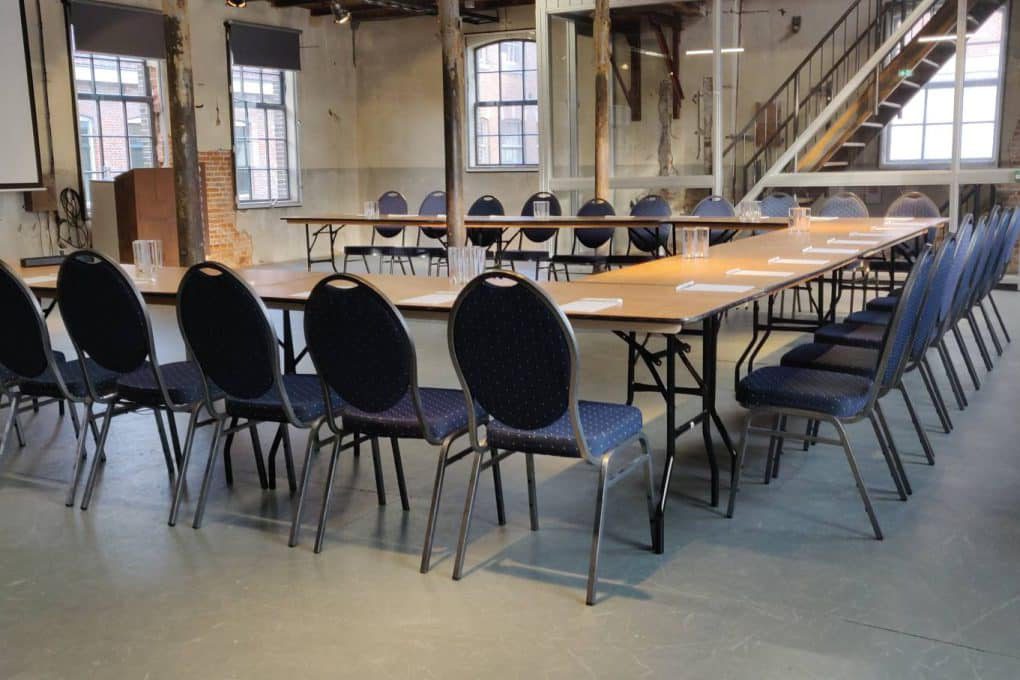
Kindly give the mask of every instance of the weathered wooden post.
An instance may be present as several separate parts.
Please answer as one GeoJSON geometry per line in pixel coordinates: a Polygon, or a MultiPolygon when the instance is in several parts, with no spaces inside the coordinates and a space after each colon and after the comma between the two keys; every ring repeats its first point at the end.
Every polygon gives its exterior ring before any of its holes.
{"type": "Polygon", "coordinates": [[[464,46],[462,24],[460,15],[459,0],[438,0],[438,12],[443,59],[444,132],[447,228],[448,247],[461,247],[466,245],[466,231],[464,221],[464,199],[463,194],[464,160],[463,145],[465,133],[464,46]]]}
{"type": "Polygon", "coordinates": [[[165,29],[170,127],[172,144],[175,194],[180,263],[185,266],[201,262],[205,257],[200,174],[197,143],[191,55],[191,42],[188,18],[188,0],[163,0],[163,10],[165,17],[165,29]]]}
{"type": "Polygon", "coordinates": [[[595,197],[609,201],[609,174],[610,166],[609,139],[609,76],[611,47],[610,40],[610,17],[609,0],[595,0],[593,33],[595,64],[595,159],[595,197]]]}

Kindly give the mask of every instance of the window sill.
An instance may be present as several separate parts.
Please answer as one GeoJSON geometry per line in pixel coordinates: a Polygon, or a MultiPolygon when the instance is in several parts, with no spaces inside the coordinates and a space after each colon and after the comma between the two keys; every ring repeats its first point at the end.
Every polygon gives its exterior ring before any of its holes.
{"type": "Polygon", "coordinates": [[[539,170],[538,166],[500,166],[484,167],[480,166],[478,167],[468,167],[465,172],[472,173],[537,173],[539,170]]]}
{"type": "Polygon", "coordinates": [[[235,210],[240,211],[267,209],[300,207],[303,203],[299,200],[291,201],[275,202],[271,201],[259,202],[235,202],[235,210]]]}

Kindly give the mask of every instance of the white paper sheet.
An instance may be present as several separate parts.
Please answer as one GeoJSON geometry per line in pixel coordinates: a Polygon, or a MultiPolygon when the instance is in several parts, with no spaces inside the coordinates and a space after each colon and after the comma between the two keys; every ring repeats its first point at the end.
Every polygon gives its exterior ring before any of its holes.
{"type": "Polygon", "coordinates": [[[30,285],[34,285],[48,283],[54,283],[57,279],[56,275],[47,275],[45,276],[28,277],[23,279],[26,284],[30,285]]]}
{"type": "Polygon", "coordinates": [[[831,260],[823,259],[799,258],[791,258],[775,257],[768,260],[769,264],[785,264],[808,265],[823,265],[828,264],[831,260]]]}
{"type": "Polygon", "coordinates": [[[916,218],[912,217],[885,217],[884,220],[886,223],[909,222],[914,222],[916,218]]]}
{"type": "Polygon", "coordinates": [[[560,309],[565,313],[595,313],[618,306],[622,306],[623,302],[622,298],[584,298],[560,305],[560,309]]]}
{"type": "Polygon", "coordinates": [[[747,285],[713,284],[705,283],[696,283],[692,281],[678,285],[676,290],[679,292],[706,292],[729,293],[740,293],[754,290],[755,286],[747,285]]]}
{"type": "Polygon", "coordinates": [[[807,253],[834,254],[856,254],[860,252],[860,250],[855,248],[829,248],[809,246],[802,250],[802,252],[807,253]]]}
{"type": "Polygon", "coordinates": [[[862,240],[844,239],[832,238],[827,240],[827,244],[838,245],[870,246],[873,246],[879,243],[879,241],[871,240],[862,240]]]}
{"type": "Polygon", "coordinates": [[[869,239],[882,239],[881,235],[871,232],[850,232],[849,237],[859,237],[869,239]]]}
{"type": "Polygon", "coordinates": [[[906,232],[914,230],[910,227],[899,226],[895,227],[889,226],[882,226],[874,225],[869,228],[873,231],[878,232],[906,232]]]}
{"type": "Polygon", "coordinates": [[[833,216],[812,216],[809,218],[813,221],[834,221],[840,218],[833,216]]]}
{"type": "Polygon", "coordinates": [[[452,303],[456,300],[458,292],[438,292],[400,300],[398,304],[425,305],[440,305],[452,303]]]}
{"type": "Polygon", "coordinates": [[[772,278],[786,278],[794,275],[794,272],[765,270],[755,270],[737,268],[726,271],[726,275],[732,276],[761,277],[772,278]]]}

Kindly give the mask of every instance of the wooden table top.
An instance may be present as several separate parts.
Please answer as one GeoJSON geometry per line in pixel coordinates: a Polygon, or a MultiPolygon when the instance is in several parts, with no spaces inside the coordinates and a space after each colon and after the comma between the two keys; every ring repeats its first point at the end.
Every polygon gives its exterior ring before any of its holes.
{"type": "MultiPolygon", "coordinates": [[[[663,258],[570,282],[539,282],[558,305],[589,298],[619,300],[619,304],[597,311],[566,313],[577,329],[622,330],[663,333],[678,333],[682,328],[717,313],[847,265],[862,257],[917,237],[948,222],[944,218],[893,222],[880,219],[815,222],[807,233],[784,230],[713,247],[706,259],[663,258]],[[677,290],[677,285],[688,283],[750,287],[746,290],[702,291],[677,290]],[[805,247],[851,249],[853,253],[804,253],[805,247]],[[774,258],[820,260],[812,263],[769,262],[774,258]],[[829,243],[832,239],[862,242],[858,244],[829,243]]],[[[456,291],[446,277],[413,277],[390,275],[365,275],[366,279],[380,289],[407,316],[413,318],[443,318],[449,313],[456,291]],[[420,299],[442,293],[440,298],[420,299]]],[[[270,267],[249,267],[238,271],[270,308],[300,310],[314,285],[328,274],[270,267]]],[[[177,288],[186,269],[181,267],[163,267],[154,281],[135,281],[141,293],[150,304],[175,305],[177,288]]],[[[57,267],[14,269],[38,295],[52,295],[56,288],[57,267]]],[[[134,276],[134,266],[123,265],[129,275],[134,276]]]]}
{"type": "MultiPolygon", "coordinates": [[[[687,215],[674,215],[659,217],[637,217],[622,215],[618,216],[587,217],[567,216],[534,217],[514,216],[465,216],[465,223],[468,228],[504,229],[509,228],[552,228],[561,229],[623,227],[638,228],[651,228],[663,224],[671,224],[678,227],[687,226],[766,231],[785,228],[788,224],[787,218],[764,218],[758,222],[745,222],[736,217],[699,217],[687,215]]],[[[383,225],[429,227],[441,228],[446,226],[446,216],[392,215],[381,215],[374,217],[352,214],[287,216],[280,219],[289,224],[302,224],[368,226],[383,225]]]]}

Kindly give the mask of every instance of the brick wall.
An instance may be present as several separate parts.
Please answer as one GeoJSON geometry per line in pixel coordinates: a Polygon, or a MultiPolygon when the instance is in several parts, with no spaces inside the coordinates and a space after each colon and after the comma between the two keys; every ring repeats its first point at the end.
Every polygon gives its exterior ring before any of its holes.
{"type": "MultiPolygon", "coordinates": [[[[1011,207],[1020,207],[1020,188],[1017,184],[999,185],[997,188],[1000,199],[1004,206],[1011,207]]],[[[1020,167],[1020,122],[1018,120],[1009,144],[1007,155],[1010,167],[1020,167]]],[[[1019,243],[1013,254],[1009,271],[1013,273],[1020,271],[1020,245],[1019,243]]]]}
{"type": "Polygon", "coordinates": [[[205,241],[206,258],[232,266],[246,266],[252,263],[253,244],[251,234],[238,230],[236,223],[235,195],[233,169],[230,151],[225,150],[199,152],[199,162],[204,165],[208,219],[205,241]]]}

